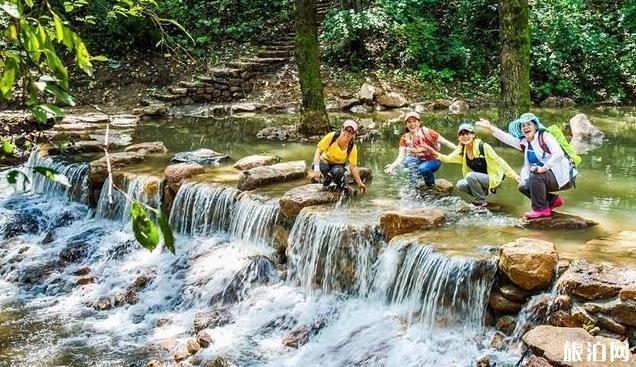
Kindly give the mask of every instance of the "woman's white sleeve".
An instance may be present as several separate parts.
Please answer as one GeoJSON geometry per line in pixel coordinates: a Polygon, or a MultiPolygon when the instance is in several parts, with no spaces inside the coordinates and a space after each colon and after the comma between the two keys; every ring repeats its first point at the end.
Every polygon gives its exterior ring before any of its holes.
{"type": "Polygon", "coordinates": [[[502,142],[516,149],[521,150],[521,147],[520,140],[505,132],[500,129],[496,128],[493,133],[493,136],[502,142]]]}

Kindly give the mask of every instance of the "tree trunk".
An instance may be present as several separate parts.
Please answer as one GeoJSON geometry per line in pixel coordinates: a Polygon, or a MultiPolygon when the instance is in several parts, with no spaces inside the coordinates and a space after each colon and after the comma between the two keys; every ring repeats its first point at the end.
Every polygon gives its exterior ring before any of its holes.
{"type": "Polygon", "coordinates": [[[302,113],[299,131],[307,135],[315,135],[325,133],[330,129],[323,96],[323,85],[320,70],[316,0],[295,0],[296,10],[295,33],[296,57],[299,73],[299,80],[302,97],[302,113]]]}
{"type": "Polygon", "coordinates": [[[510,121],[529,110],[530,104],[530,37],[528,15],[528,0],[499,0],[499,24],[501,47],[500,83],[501,91],[499,110],[499,121],[503,123],[510,121]]]}

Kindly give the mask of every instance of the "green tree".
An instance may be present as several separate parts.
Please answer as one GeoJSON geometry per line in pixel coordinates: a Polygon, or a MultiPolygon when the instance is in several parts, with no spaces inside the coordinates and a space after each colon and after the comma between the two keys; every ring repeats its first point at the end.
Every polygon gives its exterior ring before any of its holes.
{"type": "Polygon", "coordinates": [[[528,17],[528,0],[499,0],[499,24],[501,48],[500,55],[500,83],[501,89],[499,111],[499,122],[509,121],[529,110],[530,102],[530,37],[528,17]]]}
{"type": "Polygon", "coordinates": [[[320,54],[318,40],[318,28],[316,4],[316,0],[295,0],[296,7],[295,30],[296,56],[299,72],[299,82],[302,95],[302,112],[299,131],[307,135],[314,135],[327,132],[330,128],[323,95],[323,84],[320,72],[320,54]]]}

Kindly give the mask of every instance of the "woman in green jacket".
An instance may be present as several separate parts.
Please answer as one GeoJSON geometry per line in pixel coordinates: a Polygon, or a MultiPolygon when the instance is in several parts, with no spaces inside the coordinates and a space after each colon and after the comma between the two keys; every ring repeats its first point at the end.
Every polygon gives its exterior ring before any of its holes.
{"type": "Polygon", "coordinates": [[[454,151],[447,155],[442,154],[431,148],[429,152],[437,157],[441,162],[461,164],[464,178],[460,180],[456,183],[457,188],[469,194],[475,198],[472,204],[479,207],[486,206],[486,197],[490,191],[493,192],[497,189],[506,175],[512,177],[519,182],[519,176],[507,163],[504,159],[497,155],[493,148],[488,144],[476,138],[473,125],[469,123],[462,123],[458,129],[458,135],[459,145],[454,151]]]}

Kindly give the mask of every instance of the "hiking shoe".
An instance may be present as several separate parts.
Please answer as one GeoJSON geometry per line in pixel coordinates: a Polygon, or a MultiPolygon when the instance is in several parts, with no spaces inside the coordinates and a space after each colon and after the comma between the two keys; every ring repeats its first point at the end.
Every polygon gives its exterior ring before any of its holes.
{"type": "Polygon", "coordinates": [[[471,204],[472,206],[480,208],[485,207],[487,206],[487,202],[485,201],[474,200],[471,204]]]}
{"type": "Polygon", "coordinates": [[[549,208],[544,208],[546,209],[537,210],[533,210],[524,214],[524,215],[526,219],[534,219],[546,217],[550,217],[551,213],[551,209],[549,208]]]}
{"type": "Polygon", "coordinates": [[[551,210],[561,206],[565,204],[565,200],[560,196],[557,195],[550,205],[550,208],[551,210]]]}

